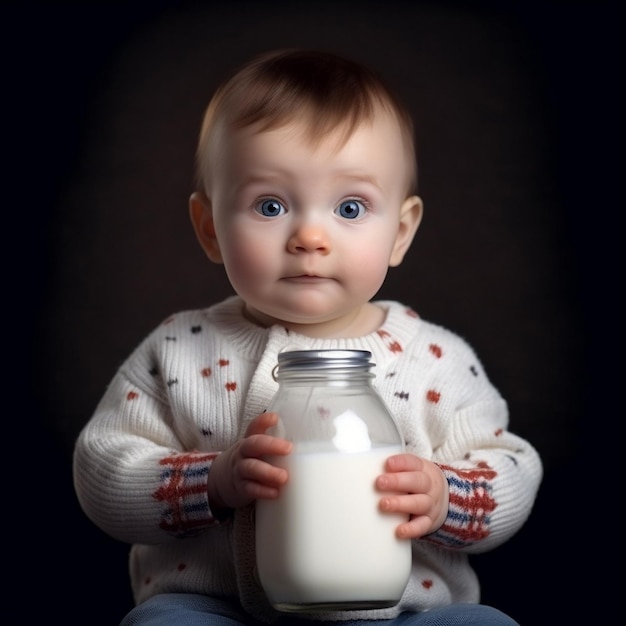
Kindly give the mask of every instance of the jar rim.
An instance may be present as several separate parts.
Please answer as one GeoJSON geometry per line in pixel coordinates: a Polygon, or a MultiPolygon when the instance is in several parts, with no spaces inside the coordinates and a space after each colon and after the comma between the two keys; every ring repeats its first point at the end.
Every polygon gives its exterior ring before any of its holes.
{"type": "Polygon", "coordinates": [[[301,370],[337,368],[370,368],[375,365],[371,360],[372,353],[366,350],[334,349],[325,349],[323,350],[291,350],[282,352],[278,354],[278,369],[301,370]]]}

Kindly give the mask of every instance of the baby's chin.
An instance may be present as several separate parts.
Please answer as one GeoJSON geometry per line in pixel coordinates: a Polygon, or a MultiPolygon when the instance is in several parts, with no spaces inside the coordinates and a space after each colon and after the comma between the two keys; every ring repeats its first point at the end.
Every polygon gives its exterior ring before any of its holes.
{"type": "Polygon", "coordinates": [[[274,311],[269,307],[261,310],[246,306],[245,311],[246,317],[254,323],[265,328],[275,325],[282,326],[294,333],[313,338],[353,338],[366,335],[378,329],[384,320],[384,311],[377,306],[369,302],[358,307],[345,311],[320,313],[316,315],[310,312],[299,314],[295,312],[274,311]]]}
{"type": "Polygon", "coordinates": [[[261,303],[257,306],[247,300],[244,309],[246,317],[260,326],[267,327],[274,325],[293,326],[313,326],[329,322],[343,315],[343,311],[338,311],[332,302],[327,302],[328,298],[309,297],[300,293],[300,297],[290,299],[286,302],[271,301],[261,303]]]}

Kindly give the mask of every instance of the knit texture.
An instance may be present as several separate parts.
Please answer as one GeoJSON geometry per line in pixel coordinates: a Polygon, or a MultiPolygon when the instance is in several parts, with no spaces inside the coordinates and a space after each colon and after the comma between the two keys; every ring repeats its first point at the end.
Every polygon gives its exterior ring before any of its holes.
{"type": "Polygon", "coordinates": [[[255,574],[254,505],[237,511],[233,519],[221,522],[213,516],[205,485],[214,457],[240,438],[250,420],[266,409],[278,387],[271,373],[283,349],[357,349],[370,351],[376,367],[374,385],[398,421],[408,451],[439,464],[447,479],[451,497],[446,523],[435,533],[413,543],[412,575],[400,603],[393,608],[368,611],[327,612],[315,616],[321,619],[377,619],[394,617],[403,611],[420,611],[455,602],[479,602],[479,585],[467,555],[493,549],[516,533],[530,514],[542,475],[541,461],[531,445],[508,430],[508,406],[490,382],[472,348],[460,337],[421,318],[399,302],[383,301],[376,303],[387,311],[381,329],[362,338],[314,339],[292,333],[281,327],[261,328],[243,318],[243,301],[234,296],[208,309],[178,313],[166,320],[139,345],[114,376],[94,414],[77,439],[74,457],[74,481],[79,502],[90,519],[111,536],[131,544],[130,576],[136,603],[162,592],[201,593],[224,597],[238,597],[247,612],[268,623],[278,616],[265,597],[255,574]]]}

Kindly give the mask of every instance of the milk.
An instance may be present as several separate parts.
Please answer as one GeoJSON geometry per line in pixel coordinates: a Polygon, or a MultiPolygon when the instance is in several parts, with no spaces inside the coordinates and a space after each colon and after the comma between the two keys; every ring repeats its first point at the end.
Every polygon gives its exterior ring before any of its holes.
{"type": "Polygon", "coordinates": [[[395,535],[396,527],[408,518],[405,514],[389,514],[378,511],[382,493],[375,488],[375,478],[382,473],[386,458],[403,450],[398,446],[383,446],[360,452],[341,453],[336,450],[319,451],[319,444],[299,443],[290,456],[272,458],[271,463],[287,468],[290,481],[282,488],[278,500],[258,500],[256,507],[256,542],[258,574],[270,602],[280,610],[376,608],[395,605],[400,599],[408,580],[411,564],[410,540],[399,540],[395,535]]]}

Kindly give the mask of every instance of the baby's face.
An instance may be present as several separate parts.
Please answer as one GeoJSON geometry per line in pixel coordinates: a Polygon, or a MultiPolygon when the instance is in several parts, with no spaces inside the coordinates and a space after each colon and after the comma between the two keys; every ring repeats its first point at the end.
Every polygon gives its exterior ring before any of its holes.
{"type": "Polygon", "coordinates": [[[405,199],[407,175],[403,144],[399,128],[394,118],[381,112],[372,124],[359,126],[346,143],[338,147],[337,136],[326,137],[315,147],[306,139],[302,127],[295,123],[273,130],[260,132],[247,128],[232,133],[221,143],[217,168],[212,179],[210,203],[220,255],[233,288],[245,301],[250,314],[267,324],[306,325],[329,324],[341,329],[342,320],[351,320],[380,288],[390,265],[398,265],[405,251],[398,243],[405,228],[401,226],[401,208],[405,199]]]}

